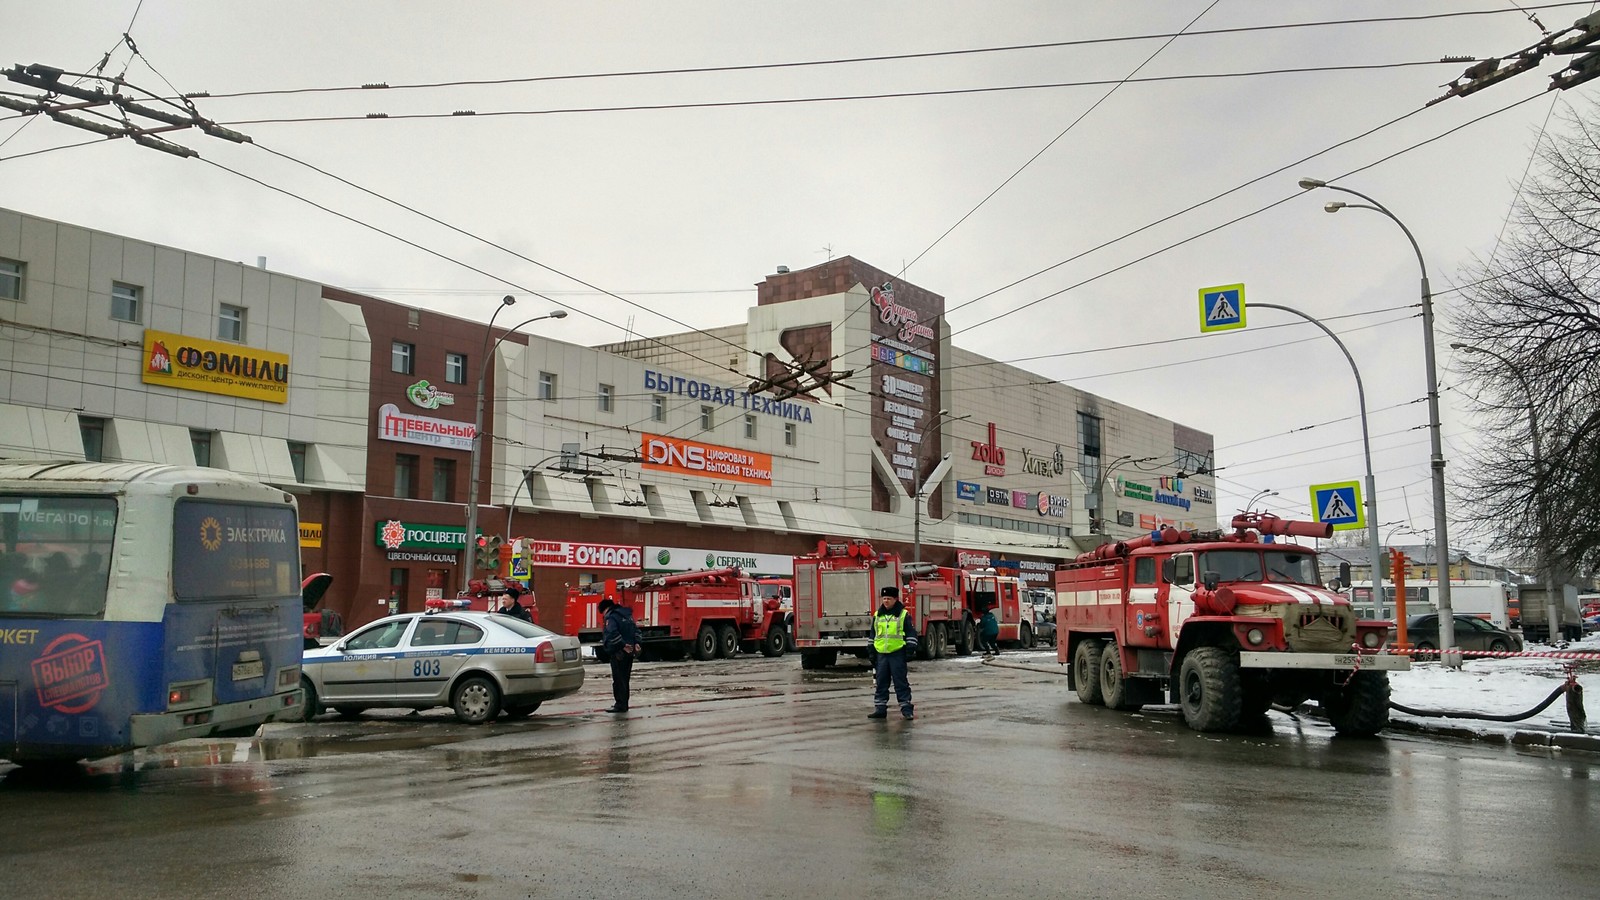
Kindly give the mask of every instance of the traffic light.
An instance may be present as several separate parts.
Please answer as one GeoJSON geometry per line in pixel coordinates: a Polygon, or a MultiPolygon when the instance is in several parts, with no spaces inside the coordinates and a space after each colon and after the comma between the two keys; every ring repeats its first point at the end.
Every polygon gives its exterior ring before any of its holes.
{"type": "Polygon", "coordinates": [[[498,571],[500,560],[500,548],[504,541],[500,536],[486,536],[480,535],[477,539],[477,547],[475,557],[475,568],[482,570],[498,571]]]}

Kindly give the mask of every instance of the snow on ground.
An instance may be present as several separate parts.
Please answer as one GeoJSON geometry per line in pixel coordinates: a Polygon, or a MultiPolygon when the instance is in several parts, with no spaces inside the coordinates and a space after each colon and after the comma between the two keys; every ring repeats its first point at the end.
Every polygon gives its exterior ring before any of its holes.
{"type": "MultiPolygon", "coordinates": [[[[1391,701],[1415,708],[1501,714],[1519,713],[1536,706],[1565,680],[1564,660],[1544,658],[1509,658],[1501,659],[1468,660],[1459,670],[1450,669],[1437,662],[1414,663],[1411,671],[1391,673],[1391,701]]],[[[1511,731],[1528,727],[1566,730],[1568,722],[1565,696],[1560,698],[1539,714],[1517,723],[1418,717],[1397,711],[1391,713],[1395,719],[1420,723],[1466,725],[1479,730],[1511,731]]],[[[1585,709],[1591,720],[1600,725],[1600,659],[1576,662],[1585,696],[1585,709]]],[[[1600,633],[1560,648],[1529,643],[1527,652],[1560,650],[1600,653],[1600,633]]]]}

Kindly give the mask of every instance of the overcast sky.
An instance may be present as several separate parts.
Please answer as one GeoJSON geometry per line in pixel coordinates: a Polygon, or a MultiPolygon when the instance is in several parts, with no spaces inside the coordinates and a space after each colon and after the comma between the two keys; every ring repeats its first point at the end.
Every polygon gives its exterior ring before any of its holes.
{"type": "Polygon", "coordinates": [[[1446,455],[1454,462],[1472,438],[1471,407],[1447,330],[1463,265],[1492,253],[1546,117],[1596,88],[1544,93],[1556,61],[1473,95],[1421,108],[1467,65],[1436,63],[1443,56],[1500,57],[1532,44],[1571,23],[1591,5],[1448,0],[987,2],[822,0],[431,4],[291,2],[0,0],[0,65],[38,63],[86,73],[112,48],[105,71],[155,93],[209,91],[198,112],[254,138],[244,147],[189,131],[168,135],[202,155],[186,160],[119,140],[22,156],[91,139],[85,131],[0,110],[0,207],[222,257],[430,308],[484,321],[505,292],[537,309],[535,291],[593,314],[548,324],[551,335],[587,345],[664,332],[741,323],[757,283],[781,264],[797,269],[849,254],[946,297],[957,344],[1001,360],[1026,359],[1028,369],[1216,435],[1219,514],[1270,488],[1280,514],[1306,516],[1308,484],[1362,478],[1355,382],[1334,343],[1282,312],[1256,310],[1246,331],[1198,337],[1198,288],[1243,281],[1248,300],[1292,306],[1325,320],[1345,339],[1365,378],[1383,533],[1432,527],[1417,262],[1399,228],[1372,211],[1322,212],[1331,191],[1299,192],[1298,177],[1337,178],[1385,203],[1418,237],[1437,296],[1446,455]],[[288,161],[309,164],[632,301],[626,304],[288,161]],[[392,89],[221,98],[226,93],[371,85],[392,89]],[[1491,14],[1349,24],[1336,21],[1468,12],[1491,14]],[[355,223],[244,178],[311,199],[355,223]],[[1240,190],[1165,222],[1159,221],[1235,187],[1240,190]],[[407,245],[357,223],[380,227],[438,254],[407,245]],[[120,41],[131,20],[139,59],[120,41]]]}

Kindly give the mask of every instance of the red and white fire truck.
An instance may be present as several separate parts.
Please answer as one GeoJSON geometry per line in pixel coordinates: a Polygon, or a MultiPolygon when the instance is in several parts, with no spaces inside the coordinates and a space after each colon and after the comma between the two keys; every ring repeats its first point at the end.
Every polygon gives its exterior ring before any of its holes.
{"type": "MultiPolygon", "coordinates": [[[[836,543],[822,540],[813,554],[794,557],[793,604],[794,642],[800,654],[802,669],[819,669],[834,665],[841,651],[865,659],[870,654],[873,637],[873,617],[882,588],[892,586],[900,590],[902,583],[900,560],[896,554],[876,552],[869,542],[858,540],[836,543]]],[[[920,630],[924,625],[913,609],[913,619],[920,630]]]]}
{"type": "MultiPolygon", "coordinates": [[[[915,597],[936,592],[935,580],[946,584],[956,600],[957,611],[949,615],[944,628],[948,637],[948,644],[955,647],[958,654],[965,655],[977,646],[976,630],[978,621],[986,608],[992,608],[999,623],[998,641],[1017,643],[1024,647],[1036,646],[1038,635],[1032,620],[1033,612],[1024,584],[1018,576],[998,574],[995,568],[960,569],[918,563],[903,567],[909,578],[908,586],[915,597]]],[[[926,620],[931,624],[947,620],[940,610],[940,604],[933,603],[928,611],[926,620]]],[[[925,618],[919,616],[916,620],[920,629],[925,618]]]]}
{"type": "Polygon", "coordinates": [[[764,596],[756,579],[745,577],[737,566],[603,582],[569,589],[565,613],[566,633],[577,635],[582,643],[599,644],[605,626],[597,605],[609,592],[618,603],[630,607],[641,634],[645,659],[681,659],[691,653],[698,660],[732,657],[741,650],[759,650],[768,657],[782,655],[789,645],[779,598],[764,596]]]}
{"type": "Polygon", "coordinates": [[[1387,621],[1358,621],[1346,598],[1321,586],[1315,550],[1292,543],[1273,543],[1275,536],[1329,537],[1332,526],[1251,513],[1234,517],[1231,532],[1190,533],[1167,527],[1134,540],[1103,545],[1057,570],[1058,660],[1070,664],[1068,680],[1082,702],[1133,711],[1148,703],[1177,702],[1189,727],[1202,731],[1229,730],[1263,714],[1272,703],[1291,706],[1316,698],[1337,732],[1372,736],[1388,723],[1389,671],[1409,669],[1409,658],[1384,652],[1387,621]]]}

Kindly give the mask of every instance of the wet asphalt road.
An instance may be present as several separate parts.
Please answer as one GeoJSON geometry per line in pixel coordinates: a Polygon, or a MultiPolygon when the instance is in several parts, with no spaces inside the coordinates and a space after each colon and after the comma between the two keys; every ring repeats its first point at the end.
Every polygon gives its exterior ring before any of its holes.
{"type": "MultiPolygon", "coordinates": [[[[1253,735],[1205,736],[1188,731],[1171,707],[1133,715],[1080,705],[1059,676],[952,660],[913,664],[918,720],[868,722],[870,680],[863,666],[808,674],[792,657],[637,666],[633,712],[621,720],[603,713],[611,688],[606,667],[591,665],[585,689],[523,722],[464,728],[446,713],[375,712],[353,723],[328,715],[311,724],[269,726],[260,740],[193,742],[100,764],[80,777],[38,776],[0,764],[0,893],[7,897],[923,897],[952,895],[1006,897],[1593,897],[1600,893],[1600,756],[1528,752],[1407,735],[1362,742],[1336,739],[1324,724],[1274,713],[1253,735]]],[[[1052,653],[1003,656],[1055,669],[1052,653]]]]}

